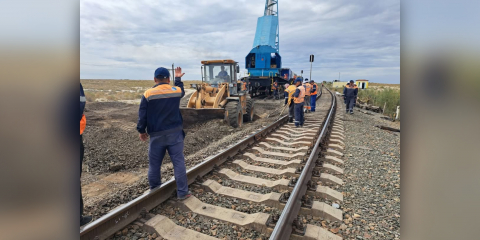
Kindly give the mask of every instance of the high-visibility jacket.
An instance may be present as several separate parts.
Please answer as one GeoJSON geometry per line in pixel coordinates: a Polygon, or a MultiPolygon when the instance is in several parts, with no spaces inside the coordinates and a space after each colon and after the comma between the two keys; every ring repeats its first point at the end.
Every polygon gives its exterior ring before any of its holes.
{"type": "Polygon", "coordinates": [[[317,95],[318,86],[317,83],[313,83],[312,86],[312,91],[311,95],[317,95]]]}
{"type": "Polygon", "coordinates": [[[285,92],[288,93],[288,104],[290,104],[292,99],[293,99],[293,95],[295,92],[297,88],[295,85],[290,85],[286,90],[285,88],[285,92]]]}
{"type": "Polygon", "coordinates": [[[153,88],[147,89],[142,97],[139,109],[139,119],[137,125],[137,131],[140,133],[148,132],[149,136],[153,133],[157,135],[171,134],[179,131],[183,131],[183,119],[180,112],[180,100],[185,94],[183,83],[179,77],[175,77],[175,87],[165,83],[156,84],[153,88]]]}
{"type": "Polygon", "coordinates": [[[311,94],[312,87],[310,83],[307,83],[303,85],[305,89],[305,94],[306,96],[310,96],[311,94]]]}
{"type": "Polygon", "coordinates": [[[304,86],[298,86],[294,94],[294,103],[303,103],[304,101],[305,94],[305,90],[304,86]]]}
{"type": "Polygon", "coordinates": [[[278,89],[278,85],[276,82],[272,84],[272,90],[277,90],[278,89]]]}
{"type": "Polygon", "coordinates": [[[84,114],[84,110],[86,103],[86,98],[84,92],[83,87],[80,82],[80,135],[82,135],[85,129],[86,125],[86,118],[84,114]]]}
{"type": "Polygon", "coordinates": [[[358,88],[356,84],[353,84],[353,86],[351,86],[348,84],[347,84],[344,89],[343,93],[345,97],[349,98],[353,97],[356,98],[358,94],[358,88]]]}
{"type": "Polygon", "coordinates": [[[85,129],[86,125],[86,119],[85,115],[82,115],[82,119],[80,121],[80,135],[82,135],[85,129]]]}

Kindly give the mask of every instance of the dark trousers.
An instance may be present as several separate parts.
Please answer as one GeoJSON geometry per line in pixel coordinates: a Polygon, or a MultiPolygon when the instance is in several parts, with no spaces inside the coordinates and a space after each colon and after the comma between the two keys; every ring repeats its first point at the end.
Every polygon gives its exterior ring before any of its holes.
{"type": "Polygon", "coordinates": [[[310,102],[311,100],[311,111],[314,112],[315,112],[316,102],[317,95],[311,95],[310,102]]]}
{"type": "MultiPolygon", "coordinates": [[[[80,176],[81,178],[82,168],[82,164],[84,156],[84,149],[83,138],[81,134],[80,137],[80,176]]],[[[82,219],[84,208],[83,200],[82,196],[81,185],[81,181],[79,178],[80,182],[80,190],[80,219],[82,219]]]]}
{"type": "Polygon", "coordinates": [[[166,151],[168,151],[174,170],[174,175],[177,186],[177,197],[185,197],[188,193],[188,186],[185,162],[183,151],[184,147],[184,135],[182,130],[181,132],[158,136],[150,136],[149,151],[149,162],[148,179],[151,190],[161,185],[161,167],[166,151]]]}
{"type": "Polygon", "coordinates": [[[295,111],[295,126],[303,126],[304,122],[304,104],[303,102],[301,103],[295,103],[294,105],[295,111]]]}
{"type": "Polygon", "coordinates": [[[273,92],[274,96],[274,98],[277,99],[279,98],[278,94],[278,90],[274,90],[274,94],[273,92]]]}
{"type": "Polygon", "coordinates": [[[294,111],[294,105],[295,105],[292,100],[289,106],[289,116],[290,118],[294,118],[295,114],[294,111]]]}
{"type": "Polygon", "coordinates": [[[353,111],[354,104],[355,102],[355,98],[353,97],[347,97],[346,100],[346,110],[349,111],[353,111]]]}

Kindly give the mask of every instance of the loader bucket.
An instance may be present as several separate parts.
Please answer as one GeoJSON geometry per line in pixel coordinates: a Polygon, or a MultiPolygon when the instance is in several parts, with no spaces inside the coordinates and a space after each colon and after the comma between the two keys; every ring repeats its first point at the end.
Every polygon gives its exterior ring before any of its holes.
{"type": "Polygon", "coordinates": [[[184,127],[187,128],[191,125],[195,123],[208,121],[214,119],[224,119],[225,109],[223,108],[203,108],[199,109],[182,107],[181,106],[180,111],[182,115],[184,123],[184,127]]]}

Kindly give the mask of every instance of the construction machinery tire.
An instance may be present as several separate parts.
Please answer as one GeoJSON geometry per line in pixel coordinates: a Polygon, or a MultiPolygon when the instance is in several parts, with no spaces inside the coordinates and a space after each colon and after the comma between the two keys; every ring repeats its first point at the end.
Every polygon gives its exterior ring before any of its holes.
{"type": "Polygon", "coordinates": [[[243,116],[242,112],[241,105],[238,101],[230,101],[226,104],[225,111],[225,118],[228,124],[234,128],[241,127],[243,123],[243,116]]]}
{"type": "Polygon", "coordinates": [[[243,120],[245,122],[252,122],[254,117],[254,103],[253,99],[249,98],[248,97],[246,104],[246,113],[243,120]]]}

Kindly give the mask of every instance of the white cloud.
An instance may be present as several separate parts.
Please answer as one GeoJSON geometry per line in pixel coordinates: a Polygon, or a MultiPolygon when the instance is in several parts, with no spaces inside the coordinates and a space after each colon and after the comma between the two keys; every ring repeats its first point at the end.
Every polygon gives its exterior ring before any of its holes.
{"type": "MultiPolygon", "coordinates": [[[[257,18],[263,15],[264,1],[231,0],[167,1],[132,1],[126,2],[81,0],[81,78],[136,79],[151,79],[155,68],[159,66],[171,67],[172,63],[182,66],[186,72],[185,79],[200,79],[200,61],[206,59],[231,58],[239,62],[243,69],[246,56],[252,47],[257,18]]],[[[368,0],[351,2],[343,0],[309,1],[281,0],[279,4],[280,30],[280,53],[282,57],[283,67],[290,67],[299,74],[302,68],[307,74],[310,67],[308,56],[312,53],[316,55],[312,79],[320,80],[331,80],[337,78],[339,72],[348,79],[366,78],[376,82],[387,82],[398,83],[400,79],[400,1],[380,1],[368,0]]]]}

